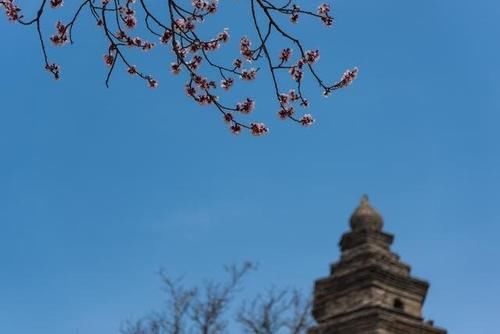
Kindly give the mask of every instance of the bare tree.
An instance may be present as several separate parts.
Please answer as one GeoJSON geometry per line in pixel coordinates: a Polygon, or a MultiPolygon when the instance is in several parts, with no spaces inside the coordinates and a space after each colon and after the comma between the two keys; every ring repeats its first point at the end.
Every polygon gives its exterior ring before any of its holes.
{"type": "Polygon", "coordinates": [[[237,320],[242,326],[245,333],[256,334],[276,334],[280,333],[297,334],[301,334],[306,333],[308,328],[312,326],[311,309],[311,303],[309,299],[305,298],[296,290],[282,290],[277,292],[271,289],[265,296],[259,296],[252,301],[249,306],[244,305],[238,314],[237,320]]]}
{"type": "MultiPolygon", "coordinates": [[[[161,275],[167,297],[166,310],[132,322],[127,322],[122,329],[122,334],[218,334],[227,333],[229,321],[227,315],[235,295],[241,288],[241,281],[247,273],[256,267],[251,263],[246,263],[241,266],[231,266],[226,268],[228,279],[223,282],[208,281],[201,288],[195,287],[185,288],[180,280],[173,280],[162,271],[161,275]]],[[[266,295],[256,297],[252,302],[242,304],[234,318],[234,323],[239,324],[243,332],[255,334],[304,334],[311,325],[311,304],[309,299],[302,296],[297,290],[284,290],[277,292],[270,290],[266,295]]]]}
{"type": "Polygon", "coordinates": [[[213,37],[204,38],[198,27],[218,10],[218,0],[191,0],[191,6],[180,0],[165,0],[162,4],[141,0],[81,0],[70,2],[64,6],[67,10],[66,19],[55,22],[56,30],[49,39],[44,36],[42,26],[45,22],[47,10],[52,9],[62,10],[64,0],[39,0],[38,10],[32,14],[25,14],[17,3],[22,0],[0,0],[0,7],[4,9],[8,19],[21,25],[35,27],[41,48],[44,66],[56,79],[60,79],[60,65],[49,60],[48,39],[55,47],[74,42],[73,31],[83,14],[88,12],[95,22],[108,46],[104,53],[104,63],[108,68],[105,83],[109,85],[112,74],[119,65],[131,75],[141,78],[152,88],[158,87],[158,80],[130,61],[129,54],[134,50],[149,51],[156,46],[149,38],[158,39],[160,44],[169,48],[173,56],[171,70],[173,74],[186,73],[185,92],[192,100],[202,105],[212,105],[219,111],[233,133],[237,134],[247,128],[253,135],[264,135],[269,129],[261,122],[249,123],[240,121],[238,115],[250,114],[256,105],[253,97],[246,97],[234,105],[223,102],[217,89],[229,90],[235,83],[235,78],[245,81],[255,80],[262,62],[262,68],[270,73],[272,87],[278,106],[278,116],[282,119],[289,119],[305,126],[313,124],[314,118],[308,113],[297,116],[296,106],[307,107],[309,103],[303,92],[305,72],[316,83],[326,97],[334,90],[350,85],[357,75],[357,68],[345,71],[339,80],[327,84],[314,67],[320,56],[319,50],[307,50],[301,41],[290,32],[282,18],[287,16],[291,23],[296,23],[304,17],[316,19],[328,27],[333,25],[334,19],[331,15],[331,7],[325,3],[319,5],[315,11],[304,10],[293,0],[250,0],[236,4],[235,15],[249,17],[250,32],[257,41],[253,42],[248,36],[241,36],[239,55],[228,63],[219,63],[212,54],[229,40],[229,32],[226,28],[213,37]],[[288,72],[292,83],[292,88],[281,82],[283,78],[282,72],[288,72]],[[278,39],[288,47],[282,48],[276,44],[278,39]],[[240,15],[247,10],[249,15],[240,15]]]}

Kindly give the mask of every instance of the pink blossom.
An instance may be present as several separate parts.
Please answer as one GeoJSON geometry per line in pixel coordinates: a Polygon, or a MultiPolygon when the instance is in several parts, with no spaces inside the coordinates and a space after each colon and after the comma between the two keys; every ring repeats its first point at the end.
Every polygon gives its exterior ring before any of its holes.
{"type": "Polygon", "coordinates": [[[188,63],[189,67],[193,70],[197,70],[201,63],[203,59],[201,56],[197,55],[196,55],[194,56],[193,56],[192,60],[188,63]]]}
{"type": "Polygon", "coordinates": [[[294,4],[292,7],[292,13],[291,11],[290,21],[293,23],[297,23],[299,18],[300,8],[300,7],[294,4]]]}
{"type": "Polygon", "coordinates": [[[212,104],[216,99],[217,101],[217,97],[210,95],[201,95],[195,98],[195,100],[201,105],[207,105],[212,104]]]}
{"type": "Polygon", "coordinates": [[[104,60],[106,65],[108,66],[112,66],[115,60],[114,56],[110,55],[111,54],[108,54],[104,55],[104,60]]]}
{"type": "Polygon", "coordinates": [[[248,97],[245,101],[237,103],[236,108],[237,111],[239,111],[244,114],[248,114],[248,113],[252,112],[255,107],[255,101],[249,98],[248,97]]]}
{"type": "Polygon", "coordinates": [[[220,33],[219,34],[217,38],[220,41],[225,43],[226,42],[229,40],[229,35],[228,28],[224,28],[224,30],[220,33]]]}
{"type": "Polygon", "coordinates": [[[148,51],[152,49],[155,45],[156,44],[146,41],[142,44],[142,50],[144,51],[148,51]]]}
{"type": "Polygon", "coordinates": [[[127,35],[123,30],[119,30],[116,34],[117,39],[122,40],[127,40],[128,36],[127,35]]]}
{"type": "Polygon", "coordinates": [[[178,31],[184,32],[188,32],[194,30],[195,26],[192,20],[188,18],[188,19],[179,18],[174,21],[174,29],[178,31]]]}
{"type": "Polygon", "coordinates": [[[171,72],[175,75],[179,74],[181,69],[180,64],[175,62],[173,63],[171,63],[171,72]]]}
{"type": "Polygon", "coordinates": [[[188,96],[190,96],[194,97],[196,93],[196,89],[190,85],[186,85],[185,87],[185,91],[188,96]]]}
{"type": "Polygon", "coordinates": [[[334,19],[332,17],[328,16],[322,16],[321,19],[326,26],[328,27],[333,25],[334,19]]]}
{"type": "Polygon", "coordinates": [[[63,6],[63,0],[50,0],[50,4],[52,8],[58,8],[63,6]]]}
{"type": "Polygon", "coordinates": [[[210,4],[208,6],[206,10],[208,12],[206,13],[213,14],[215,13],[217,9],[218,1],[216,0],[212,0],[210,4]]]}
{"type": "Polygon", "coordinates": [[[343,74],[341,79],[335,86],[335,88],[343,88],[349,86],[354,80],[357,76],[359,71],[357,67],[355,67],[351,70],[346,70],[343,74]]]}
{"type": "Polygon", "coordinates": [[[250,127],[251,129],[252,134],[256,136],[260,136],[266,134],[269,130],[265,125],[264,123],[251,123],[250,127]]]}
{"type": "Polygon", "coordinates": [[[317,13],[320,17],[323,22],[326,26],[331,26],[333,23],[333,17],[330,16],[330,5],[325,3],[322,3],[318,8],[317,13]]]}
{"type": "Polygon", "coordinates": [[[209,14],[213,14],[217,9],[218,1],[216,0],[209,1],[205,0],[192,0],[192,6],[196,9],[194,10],[200,12],[204,11],[209,14]]]}
{"type": "Polygon", "coordinates": [[[131,29],[135,27],[137,23],[137,19],[136,18],[134,15],[127,15],[126,17],[125,15],[124,21],[126,26],[131,29]]]}
{"type": "Polygon", "coordinates": [[[235,81],[231,78],[229,78],[221,80],[221,88],[226,89],[224,90],[229,90],[232,86],[234,82],[235,81]]]}
{"type": "Polygon", "coordinates": [[[147,77],[148,85],[149,87],[153,89],[158,87],[158,81],[149,76],[147,77]]]}
{"type": "Polygon", "coordinates": [[[54,63],[50,64],[46,64],[45,68],[54,75],[54,79],[59,80],[60,78],[60,68],[58,64],[54,63]]]}
{"type": "Polygon", "coordinates": [[[317,14],[320,15],[328,15],[328,14],[330,11],[330,5],[325,3],[322,4],[318,6],[317,14]]]}
{"type": "Polygon", "coordinates": [[[233,124],[230,128],[231,132],[236,135],[240,134],[241,132],[241,127],[240,125],[235,123],[236,124],[233,124]]]}
{"type": "Polygon", "coordinates": [[[311,114],[305,114],[301,117],[300,122],[303,126],[309,126],[313,124],[315,120],[313,118],[311,114]]]}
{"type": "Polygon", "coordinates": [[[210,40],[212,41],[204,42],[203,43],[203,49],[206,51],[212,51],[217,50],[220,46],[220,42],[217,40],[210,40]]]}
{"type": "Polygon", "coordinates": [[[224,114],[224,120],[226,123],[230,123],[233,122],[233,115],[230,113],[228,112],[224,114]]]}
{"type": "Polygon", "coordinates": [[[137,74],[137,69],[135,65],[130,66],[127,70],[127,71],[130,75],[134,75],[137,74]]]}
{"type": "Polygon", "coordinates": [[[3,5],[7,18],[11,21],[16,21],[23,17],[19,14],[21,10],[14,2],[14,0],[5,0],[0,2],[0,5],[3,5]]]}
{"type": "Polygon", "coordinates": [[[294,91],[296,90],[291,89],[288,94],[290,98],[291,101],[295,101],[299,99],[299,95],[294,91]]]}
{"type": "Polygon", "coordinates": [[[160,38],[160,42],[164,44],[167,44],[170,40],[173,34],[171,30],[165,30],[163,34],[160,38]]]}
{"type": "Polygon", "coordinates": [[[287,107],[283,107],[278,111],[278,115],[280,119],[285,119],[293,115],[295,111],[296,110],[292,107],[291,106],[287,107]]]}
{"type": "Polygon", "coordinates": [[[305,55],[305,59],[304,59],[308,64],[312,64],[319,60],[320,55],[319,54],[319,50],[308,50],[305,55]]]}
{"type": "Polygon", "coordinates": [[[257,72],[255,68],[252,68],[248,70],[242,70],[240,76],[241,79],[246,80],[248,81],[253,80],[256,78],[256,74],[257,72]]]}
{"type": "Polygon", "coordinates": [[[242,61],[241,60],[237,58],[233,63],[234,68],[237,69],[241,68],[242,64],[242,61]]]}
{"type": "Polygon", "coordinates": [[[278,99],[279,103],[283,105],[288,103],[289,97],[290,96],[284,93],[280,93],[282,94],[279,94],[278,99]]]}
{"type": "Polygon", "coordinates": [[[204,89],[209,89],[211,85],[211,84],[206,77],[202,77],[197,75],[193,75],[192,78],[193,80],[199,88],[204,89]]]}
{"type": "Polygon", "coordinates": [[[56,26],[56,33],[50,37],[50,39],[55,46],[60,46],[68,42],[68,37],[66,32],[67,28],[61,21],[57,21],[56,26]]]}
{"type": "Polygon", "coordinates": [[[295,65],[290,68],[289,72],[294,80],[299,82],[300,81],[301,81],[303,77],[303,73],[302,66],[296,65],[295,65]]]}
{"type": "Polygon", "coordinates": [[[205,9],[208,5],[208,3],[206,1],[202,0],[193,0],[192,2],[192,6],[197,9],[200,10],[205,9]]]}
{"type": "Polygon", "coordinates": [[[279,59],[283,63],[287,62],[290,58],[292,53],[292,50],[290,48],[286,48],[281,51],[279,59]]]}
{"type": "Polygon", "coordinates": [[[251,43],[249,39],[246,37],[242,37],[240,41],[240,52],[242,56],[248,60],[252,60],[253,54],[253,53],[250,48],[251,47],[251,43]]]}

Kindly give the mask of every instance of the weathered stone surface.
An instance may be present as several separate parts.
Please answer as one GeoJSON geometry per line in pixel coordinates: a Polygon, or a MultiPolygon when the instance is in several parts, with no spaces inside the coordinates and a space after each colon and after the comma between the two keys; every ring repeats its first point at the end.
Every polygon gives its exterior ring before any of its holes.
{"type": "Polygon", "coordinates": [[[390,250],[394,235],[382,232],[383,218],[369,203],[367,197],[364,197],[350,219],[351,230],[343,235],[339,243],[342,253],[339,261],[331,265],[330,276],[317,280],[315,286],[313,315],[318,325],[310,329],[308,334],[446,334],[446,330],[435,327],[430,323],[423,320],[422,309],[429,285],[426,281],[410,276],[411,267],[400,261],[399,256],[390,250]]]}

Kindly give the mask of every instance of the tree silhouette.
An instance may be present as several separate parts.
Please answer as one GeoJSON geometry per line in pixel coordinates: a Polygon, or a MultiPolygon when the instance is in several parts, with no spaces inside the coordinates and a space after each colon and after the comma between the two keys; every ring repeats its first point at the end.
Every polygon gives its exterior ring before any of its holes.
{"type": "Polygon", "coordinates": [[[129,61],[129,54],[134,49],[148,51],[157,46],[150,38],[158,40],[159,44],[169,48],[176,59],[169,65],[173,74],[185,73],[187,80],[184,88],[187,95],[201,105],[212,105],[219,111],[232,132],[236,134],[247,128],[253,135],[264,135],[269,129],[262,123],[245,123],[238,117],[252,112],[255,107],[254,98],[246,97],[234,105],[224,102],[218,90],[229,91],[237,79],[247,81],[255,80],[262,64],[262,69],[270,73],[273,90],[278,106],[278,116],[282,119],[289,119],[307,127],[314,123],[311,113],[297,115],[297,106],[307,107],[309,103],[303,92],[303,77],[307,72],[327,97],[333,91],[350,85],[358,73],[357,68],[345,71],[339,80],[329,83],[323,80],[314,66],[320,55],[319,50],[308,50],[303,46],[303,42],[288,32],[284,18],[295,24],[304,17],[316,19],[329,28],[334,22],[329,4],[320,4],[315,11],[305,10],[291,0],[278,1],[272,0],[249,0],[251,24],[256,41],[252,42],[248,36],[241,36],[239,53],[230,64],[218,63],[212,54],[229,40],[229,32],[227,28],[210,38],[203,38],[199,31],[206,19],[215,14],[219,6],[217,0],[194,0],[190,2],[179,0],[165,0],[165,10],[158,11],[158,4],[147,4],[145,0],[80,0],[76,2],[77,6],[69,9],[70,17],[67,21],[56,21],[56,31],[49,37],[44,36],[41,28],[48,10],[65,8],[63,0],[40,0],[40,5],[34,15],[27,19],[16,0],[0,0],[0,5],[5,11],[7,18],[24,26],[34,26],[39,38],[45,68],[58,80],[61,76],[59,64],[49,60],[47,41],[58,47],[73,42],[73,30],[83,13],[89,13],[99,28],[108,46],[103,57],[104,64],[108,67],[105,83],[107,87],[115,69],[121,65],[130,75],[142,78],[151,89],[158,87],[158,80],[129,61]],[[295,88],[290,90],[283,89],[281,72],[287,72],[295,88]],[[275,52],[271,40],[275,35],[289,46],[275,52]],[[138,30],[139,36],[131,35],[138,30]]]}
{"type": "MultiPolygon", "coordinates": [[[[139,320],[127,322],[122,329],[122,334],[219,334],[227,332],[229,322],[226,317],[235,294],[241,287],[241,281],[250,270],[255,269],[255,265],[251,263],[246,263],[241,266],[231,266],[226,268],[228,276],[227,281],[221,282],[208,281],[201,287],[184,287],[181,280],[174,280],[162,271],[161,276],[166,291],[166,309],[139,320]]],[[[294,290],[270,290],[267,294],[259,296],[250,302],[242,304],[234,318],[244,333],[261,334],[305,334],[312,323],[310,300],[294,290]]]]}

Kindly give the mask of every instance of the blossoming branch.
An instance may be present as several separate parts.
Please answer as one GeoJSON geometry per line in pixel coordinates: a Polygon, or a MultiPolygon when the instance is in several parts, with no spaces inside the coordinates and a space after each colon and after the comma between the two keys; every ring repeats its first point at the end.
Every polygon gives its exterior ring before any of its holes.
{"type": "Polygon", "coordinates": [[[83,12],[89,13],[99,28],[108,45],[103,55],[103,64],[107,67],[106,86],[110,83],[111,76],[118,67],[124,68],[130,75],[143,79],[150,88],[158,88],[159,82],[153,75],[143,72],[140,66],[131,63],[128,56],[131,49],[137,49],[146,52],[160,45],[170,49],[174,57],[169,69],[173,75],[183,74],[188,78],[184,88],[186,95],[200,105],[211,105],[222,114],[223,119],[233,133],[238,134],[244,129],[257,136],[266,134],[270,129],[262,122],[246,122],[242,120],[256,108],[254,97],[246,97],[234,105],[225,103],[222,95],[236,85],[238,81],[253,81],[259,77],[259,71],[268,71],[272,80],[271,84],[276,100],[278,117],[284,120],[288,119],[304,126],[313,125],[314,119],[310,113],[297,114],[299,108],[307,108],[309,103],[303,92],[304,75],[309,75],[318,85],[326,97],[336,90],[349,86],[359,73],[357,68],[346,70],[339,80],[328,83],[321,78],[315,67],[320,58],[320,50],[308,50],[303,46],[303,42],[288,32],[282,23],[285,16],[293,24],[300,22],[303,17],[312,17],[328,28],[334,24],[330,4],[321,4],[314,10],[305,10],[291,0],[279,5],[271,0],[249,0],[252,28],[257,39],[253,40],[246,36],[239,37],[239,52],[229,64],[218,63],[211,54],[219,49],[231,38],[227,27],[211,38],[201,38],[198,31],[207,18],[217,13],[219,5],[217,0],[192,0],[188,7],[183,0],[166,0],[167,18],[161,19],[144,0],[82,0],[67,22],[56,21],[54,34],[47,37],[43,35],[41,27],[47,10],[62,10],[65,0],[41,0],[36,14],[30,19],[26,19],[16,0],[0,0],[0,8],[4,10],[8,20],[26,26],[34,26],[38,35],[43,57],[45,69],[56,79],[62,77],[59,64],[49,61],[47,42],[57,47],[73,43],[72,30],[83,12]],[[276,34],[289,45],[277,54],[273,52],[270,38],[276,34]],[[281,72],[286,73],[294,88],[285,90],[281,72]],[[135,36],[134,29],[141,24],[148,36],[135,36]],[[207,76],[203,74],[204,67],[213,69],[216,75],[207,76]],[[138,17],[144,18],[140,24],[138,17]],[[262,63],[263,69],[257,66],[262,63]]]}

